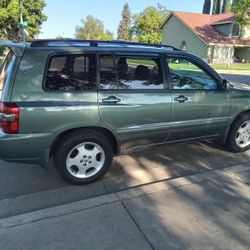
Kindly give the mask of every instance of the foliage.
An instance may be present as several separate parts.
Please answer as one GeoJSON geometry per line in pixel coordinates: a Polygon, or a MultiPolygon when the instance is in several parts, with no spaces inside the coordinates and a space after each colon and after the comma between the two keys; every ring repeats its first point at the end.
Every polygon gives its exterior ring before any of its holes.
{"type": "Polygon", "coordinates": [[[122,18],[119,24],[118,29],[117,38],[121,40],[130,40],[131,38],[131,15],[129,7],[130,6],[126,3],[123,8],[122,14],[122,18]]]}
{"type": "MultiPolygon", "coordinates": [[[[0,39],[14,40],[18,40],[18,32],[19,26],[18,28],[19,16],[19,7],[18,0],[0,0],[0,39]]],[[[47,20],[47,17],[43,14],[43,10],[46,4],[44,0],[23,0],[22,13],[23,11],[23,18],[28,24],[27,30],[29,34],[28,39],[32,39],[39,33],[41,26],[42,22],[47,20]]]]}
{"type": "Polygon", "coordinates": [[[105,31],[104,25],[102,21],[90,15],[88,15],[86,19],[87,20],[81,20],[82,25],[80,26],[76,26],[75,31],[76,32],[75,34],[76,38],[80,39],[95,40],[111,40],[113,39],[113,35],[110,31],[106,30],[105,31]]]}
{"type": "Polygon", "coordinates": [[[220,12],[224,13],[227,13],[231,11],[231,0],[223,0],[222,11],[220,12]]]}
{"type": "Polygon", "coordinates": [[[221,0],[214,0],[213,3],[213,7],[212,14],[220,14],[221,12],[221,0]]]}
{"type": "Polygon", "coordinates": [[[233,0],[232,2],[232,6],[233,5],[237,2],[239,1],[237,0],[233,0]]]}
{"type": "Polygon", "coordinates": [[[211,0],[205,0],[204,3],[203,8],[203,12],[201,13],[206,14],[210,14],[211,10],[211,0]]]}
{"type": "Polygon", "coordinates": [[[134,16],[134,24],[132,29],[133,31],[133,35],[134,35],[133,39],[140,42],[153,43],[160,43],[162,34],[161,33],[160,27],[164,21],[168,13],[168,12],[164,6],[158,4],[158,6],[156,7],[148,7],[142,11],[142,12],[137,15],[134,16]]]}
{"type": "Polygon", "coordinates": [[[232,8],[233,13],[234,11],[236,22],[240,25],[241,29],[240,32],[240,36],[242,36],[243,30],[245,26],[250,25],[250,10],[249,12],[250,4],[250,0],[235,0],[233,3],[232,8]]]}
{"type": "Polygon", "coordinates": [[[250,64],[238,63],[233,63],[235,64],[230,64],[230,66],[229,66],[226,64],[213,64],[209,66],[212,66],[214,69],[219,70],[235,70],[240,71],[238,70],[250,71],[250,64]]]}

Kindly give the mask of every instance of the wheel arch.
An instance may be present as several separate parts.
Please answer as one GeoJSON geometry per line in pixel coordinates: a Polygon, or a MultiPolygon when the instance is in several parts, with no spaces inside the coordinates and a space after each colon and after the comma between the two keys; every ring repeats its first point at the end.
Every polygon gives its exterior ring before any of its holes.
{"type": "Polygon", "coordinates": [[[74,133],[77,131],[79,131],[79,133],[84,133],[84,131],[89,130],[100,133],[105,136],[110,143],[111,143],[114,155],[118,155],[120,151],[120,144],[117,137],[109,129],[101,127],[82,127],[78,128],[74,128],[64,131],[58,135],[56,137],[52,143],[50,149],[49,157],[50,156],[51,158],[54,154],[56,150],[57,146],[64,137],[70,135],[68,134],[74,133]]]}

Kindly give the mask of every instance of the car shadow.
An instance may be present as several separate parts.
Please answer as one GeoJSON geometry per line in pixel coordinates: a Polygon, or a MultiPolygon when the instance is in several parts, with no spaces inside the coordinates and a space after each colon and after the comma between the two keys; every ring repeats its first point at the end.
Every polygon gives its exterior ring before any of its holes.
{"type": "Polygon", "coordinates": [[[238,153],[236,154],[228,151],[222,145],[209,141],[204,142],[195,142],[181,143],[156,147],[133,153],[115,158],[114,162],[108,174],[103,178],[103,182],[109,192],[113,192],[136,186],[158,181],[205,172],[215,169],[219,169],[249,162],[250,151],[243,153],[238,153]]]}

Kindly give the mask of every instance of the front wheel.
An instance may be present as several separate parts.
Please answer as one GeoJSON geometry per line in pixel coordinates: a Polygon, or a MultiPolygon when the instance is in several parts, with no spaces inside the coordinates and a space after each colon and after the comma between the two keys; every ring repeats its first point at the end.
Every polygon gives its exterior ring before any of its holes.
{"type": "Polygon", "coordinates": [[[234,123],[229,133],[227,143],[232,152],[243,152],[249,149],[250,147],[250,114],[243,114],[245,115],[241,115],[234,123]]]}
{"type": "Polygon", "coordinates": [[[70,184],[86,184],[95,181],[103,176],[107,172],[110,167],[112,163],[113,153],[112,148],[109,142],[105,137],[100,134],[89,131],[84,131],[83,134],[75,133],[67,136],[59,143],[58,148],[55,155],[55,165],[59,173],[64,180],[70,184]]]}

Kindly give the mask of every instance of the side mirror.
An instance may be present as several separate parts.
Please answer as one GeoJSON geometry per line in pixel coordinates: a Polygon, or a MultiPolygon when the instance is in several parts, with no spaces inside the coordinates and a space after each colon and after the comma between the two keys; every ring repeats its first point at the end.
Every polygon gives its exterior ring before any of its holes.
{"type": "Polygon", "coordinates": [[[223,79],[222,84],[222,90],[227,90],[229,86],[229,83],[227,79],[223,79]]]}

